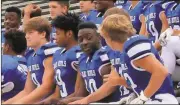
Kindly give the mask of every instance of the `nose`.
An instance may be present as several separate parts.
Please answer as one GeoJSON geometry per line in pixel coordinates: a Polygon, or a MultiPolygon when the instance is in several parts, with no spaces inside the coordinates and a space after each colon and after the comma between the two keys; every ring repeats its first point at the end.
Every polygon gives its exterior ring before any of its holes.
{"type": "Polygon", "coordinates": [[[82,44],[85,45],[89,42],[85,39],[83,39],[82,44]]]}

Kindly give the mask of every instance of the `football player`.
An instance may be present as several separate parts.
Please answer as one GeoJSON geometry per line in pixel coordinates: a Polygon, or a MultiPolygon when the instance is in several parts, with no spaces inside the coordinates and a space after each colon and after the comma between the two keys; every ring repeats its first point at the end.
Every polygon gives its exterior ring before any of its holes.
{"type": "MultiPolygon", "coordinates": [[[[49,4],[49,10],[51,19],[55,19],[57,16],[65,14],[68,12],[69,4],[69,0],[58,0],[60,1],[54,0],[49,0],[48,6],[49,4]]],[[[56,31],[54,27],[52,27],[52,31],[50,35],[50,41],[54,43],[55,43],[55,41],[56,31]]]]}
{"type": "Polygon", "coordinates": [[[26,81],[27,71],[27,63],[25,58],[21,56],[20,55],[25,51],[27,46],[26,45],[25,33],[22,32],[18,30],[14,29],[10,29],[9,31],[5,33],[5,42],[3,52],[4,55],[2,55],[2,63],[1,80],[1,91],[2,101],[5,101],[11,98],[17,94],[24,89],[25,81],[26,81]]]}
{"type": "Polygon", "coordinates": [[[5,41],[4,34],[4,33],[10,29],[12,28],[19,29],[20,28],[21,20],[21,10],[19,8],[15,7],[10,7],[5,10],[4,25],[4,29],[2,29],[1,36],[2,40],[1,44],[2,42],[2,48],[5,41]]]}
{"type": "MultiPolygon", "coordinates": [[[[119,57],[121,56],[118,56],[122,54],[118,51],[115,51],[110,48],[111,47],[105,46],[104,48],[108,49],[108,50],[107,54],[111,62],[111,65],[114,66],[115,69],[117,73],[123,72],[121,70],[120,68],[119,70],[120,61],[121,61],[119,57]]],[[[79,100],[73,103],[76,104],[86,104],[90,103],[97,104],[92,102],[95,102],[102,99],[113,92],[113,88],[108,89],[110,90],[105,90],[109,92],[108,93],[103,95],[103,96],[97,98],[97,97],[93,95],[96,95],[96,93],[99,94],[98,92],[101,91],[102,88],[99,88],[97,91],[82,99],[83,100],[79,100]]],[[[131,21],[130,18],[129,14],[125,11],[122,9],[120,9],[116,7],[113,7],[109,9],[105,12],[104,17],[104,19],[110,15],[117,14],[123,15],[127,17],[129,20],[130,21],[131,21]]],[[[129,95],[132,91],[123,86],[121,86],[119,87],[120,93],[119,100],[116,101],[118,101],[123,98],[129,96],[129,95]]],[[[103,76],[103,81],[106,82],[108,81],[109,74],[103,76]]],[[[112,104],[118,104],[119,102],[115,103],[112,104]]],[[[105,86],[107,85],[103,86],[101,87],[107,87],[105,86]]],[[[108,104],[106,103],[101,103],[104,104],[108,104]]],[[[114,81],[116,81],[115,79],[114,81]]],[[[104,91],[103,89],[102,91],[104,91]]]]}
{"type": "Polygon", "coordinates": [[[28,73],[26,83],[24,89],[18,94],[14,97],[6,101],[5,104],[9,104],[11,103],[16,104],[20,104],[35,103],[41,100],[46,97],[50,94],[52,93],[54,86],[54,73],[52,61],[52,55],[53,55],[55,51],[59,49],[60,48],[55,45],[57,44],[48,43],[50,35],[51,29],[49,22],[45,18],[39,17],[33,17],[35,18],[31,18],[24,26],[24,30],[26,34],[27,46],[32,48],[34,51],[28,59],[27,61],[28,69],[28,73]]]}
{"type": "Polygon", "coordinates": [[[143,13],[145,17],[146,27],[146,36],[147,34],[149,38],[152,42],[153,43],[159,39],[160,34],[166,30],[168,28],[169,28],[168,22],[165,14],[165,11],[162,5],[166,2],[164,1],[144,1],[142,2],[148,3],[144,8],[144,13],[143,13]]]}
{"type": "Polygon", "coordinates": [[[136,30],[137,34],[144,35],[145,35],[146,30],[145,23],[145,18],[143,14],[143,9],[146,4],[146,3],[141,2],[143,1],[136,1],[132,0],[131,3],[131,4],[127,10],[128,14],[129,13],[133,26],[136,30]]]}
{"type": "Polygon", "coordinates": [[[79,6],[82,13],[80,15],[81,20],[86,21],[92,21],[92,22],[96,19],[96,15],[99,13],[97,12],[99,11],[95,10],[95,5],[93,1],[95,0],[87,0],[89,1],[80,0],[79,2],[79,6]]]}
{"type": "MultiPolygon", "coordinates": [[[[174,82],[174,86],[176,95],[177,96],[179,97],[180,95],[180,91],[179,93],[180,88],[179,88],[178,84],[180,80],[179,76],[180,74],[179,69],[180,71],[180,48],[178,46],[180,43],[180,37],[178,36],[171,36],[171,37],[167,43],[162,49],[162,51],[161,56],[163,60],[165,65],[168,69],[170,74],[172,74],[172,78],[174,82]]],[[[174,31],[172,35],[180,35],[180,6],[179,1],[173,1],[175,2],[171,2],[166,8],[167,8],[165,14],[166,12],[167,19],[168,17],[168,22],[170,26],[173,30],[174,31]]],[[[180,99],[177,100],[180,102],[180,99]]]]}
{"type": "MultiPolygon", "coordinates": [[[[110,73],[110,60],[107,53],[109,53],[110,49],[107,47],[101,47],[98,34],[96,30],[97,30],[97,28],[95,24],[87,22],[88,23],[83,23],[79,25],[79,30],[78,39],[81,47],[84,53],[83,53],[79,59],[79,66],[81,74],[85,82],[86,88],[90,95],[98,90],[103,84],[103,76],[110,73]]],[[[109,92],[107,92],[106,96],[103,97],[99,99],[99,98],[95,101],[100,102],[111,102],[118,101],[120,97],[121,93],[119,93],[119,90],[116,86],[111,88],[113,89],[109,92]]],[[[81,100],[77,100],[77,101],[70,103],[71,104],[80,104],[81,100]]],[[[82,100],[86,99],[86,97],[82,99],[82,100]]]]}
{"type": "Polygon", "coordinates": [[[77,73],[78,71],[78,58],[79,58],[81,54],[81,50],[79,46],[78,45],[77,38],[78,30],[77,28],[80,22],[81,22],[78,16],[77,16],[74,14],[68,13],[62,16],[58,16],[54,19],[52,24],[56,29],[56,42],[59,47],[63,47],[59,50],[57,50],[53,56],[53,65],[55,72],[55,78],[54,76],[56,83],[56,91],[50,96],[42,102],[40,102],[46,104],[53,103],[55,103],[50,101],[60,100],[60,98],[73,97],[75,93],[74,94],[76,85],[80,85],[75,81],[79,80],[77,78],[81,75],[77,73]]]}
{"type": "MultiPolygon", "coordinates": [[[[121,74],[123,78],[119,77],[119,81],[114,84],[115,85],[122,84],[120,85],[130,86],[136,94],[138,97],[132,101],[131,100],[131,104],[151,104],[149,103],[155,104],[162,103],[176,104],[178,103],[174,95],[173,87],[172,86],[172,82],[168,73],[166,69],[162,64],[162,62],[159,55],[157,51],[153,46],[151,42],[146,38],[142,36],[138,35],[135,35],[136,32],[128,18],[124,16],[115,14],[115,15],[108,16],[103,22],[100,30],[101,34],[105,39],[108,45],[113,49],[122,52],[121,59],[121,67],[122,71],[121,74]]],[[[114,79],[109,78],[109,82],[114,79]]],[[[116,77],[117,73],[113,75],[116,77]]],[[[112,74],[112,78],[114,78],[112,74]]]]}
{"type": "MultiPolygon", "coordinates": [[[[114,7],[115,6],[116,0],[94,0],[94,1],[96,5],[95,5],[98,12],[97,16],[96,17],[95,15],[96,19],[93,23],[94,23],[98,26],[96,27],[99,27],[103,20],[104,13],[110,8],[114,7]]],[[[106,46],[106,44],[103,38],[102,37],[101,42],[102,46],[106,46]]]]}

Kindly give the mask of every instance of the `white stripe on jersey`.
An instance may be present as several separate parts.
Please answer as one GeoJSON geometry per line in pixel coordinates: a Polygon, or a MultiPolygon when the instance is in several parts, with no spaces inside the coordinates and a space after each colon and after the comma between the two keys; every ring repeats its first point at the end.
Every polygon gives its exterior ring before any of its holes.
{"type": "Polygon", "coordinates": [[[106,63],[100,66],[98,70],[99,74],[102,76],[101,70],[104,70],[102,68],[107,65],[110,65],[110,62],[106,63]]]}
{"type": "Polygon", "coordinates": [[[49,55],[55,53],[55,51],[60,49],[60,47],[53,47],[55,48],[51,48],[44,50],[44,54],[47,55],[49,55]]]}
{"type": "Polygon", "coordinates": [[[83,52],[77,52],[76,55],[77,60],[81,55],[83,52]]]}
{"type": "Polygon", "coordinates": [[[9,82],[5,83],[5,84],[1,86],[2,90],[1,92],[3,92],[1,94],[9,92],[14,89],[14,83],[12,82],[9,82]]]}
{"type": "Polygon", "coordinates": [[[138,44],[129,49],[127,53],[129,57],[131,57],[143,51],[150,50],[151,48],[151,44],[149,43],[141,43],[139,44],[138,44]]]}

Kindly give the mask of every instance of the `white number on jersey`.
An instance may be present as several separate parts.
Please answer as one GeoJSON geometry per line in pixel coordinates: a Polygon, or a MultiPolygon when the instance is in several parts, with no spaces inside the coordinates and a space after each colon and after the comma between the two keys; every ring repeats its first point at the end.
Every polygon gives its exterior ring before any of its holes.
{"type": "Polygon", "coordinates": [[[56,78],[57,84],[61,87],[60,90],[61,97],[66,97],[68,95],[65,84],[62,80],[61,75],[61,70],[59,69],[57,69],[56,74],[56,78]]]}
{"type": "Polygon", "coordinates": [[[89,81],[85,80],[86,88],[88,91],[88,92],[92,93],[96,91],[97,89],[96,83],[94,79],[89,79],[89,81]],[[90,91],[88,88],[89,85],[90,91]]]}
{"type": "Polygon", "coordinates": [[[179,30],[180,30],[180,26],[178,25],[174,25],[172,28],[172,29],[179,30]]]}
{"type": "Polygon", "coordinates": [[[119,89],[121,96],[129,94],[130,91],[129,90],[128,91],[126,87],[122,86],[121,85],[119,89]]]}
{"type": "Polygon", "coordinates": [[[2,93],[0,94],[3,94],[9,92],[14,89],[14,83],[13,82],[9,82],[2,84],[3,81],[4,83],[4,75],[2,75],[1,78],[1,85],[2,83],[1,88],[2,90],[1,91],[2,93]]]}
{"type": "Polygon", "coordinates": [[[123,73],[123,75],[126,81],[130,81],[129,82],[131,86],[131,87],[136,94],[138,93],[136,92],[135,89],[137,86],[133,81],[131,77],[126,73],[123,73]]]}
{"type": "Polygon", "coordinates": [[[158,33],[157,28],[156,30],[155,25],[153,21],[150,21],[149,24],[149,28],[148,26],[151,36],[152,34],[155,38],[155,41],[159,40],[158,39],[159,34],[158,33]]]}

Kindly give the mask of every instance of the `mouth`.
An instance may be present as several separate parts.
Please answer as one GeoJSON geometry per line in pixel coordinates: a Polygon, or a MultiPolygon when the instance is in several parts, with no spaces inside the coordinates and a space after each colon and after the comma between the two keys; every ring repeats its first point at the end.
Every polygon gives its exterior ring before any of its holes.
{"type": "Polygon", "coordinates": [[[91,48],[85,47],[83,47],[82,50],[87,53],[91,52],[91,48]]]}
{"type": "Polygon", "coordinates": [[[82,7],[84,6],[80,6],[80,9],[84,8],[82,7]]]}

